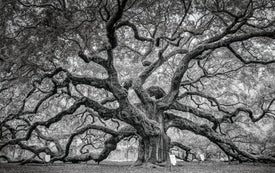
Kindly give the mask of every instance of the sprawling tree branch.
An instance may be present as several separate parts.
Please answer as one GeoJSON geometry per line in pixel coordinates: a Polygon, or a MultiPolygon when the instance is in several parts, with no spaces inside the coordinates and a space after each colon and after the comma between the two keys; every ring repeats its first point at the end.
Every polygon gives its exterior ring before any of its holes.
{"type": "Polygon", "coordinates": [[[275,160],[273,157],[258,155],[253,155],[241,150],[239,150],[237,146],[228,138],[219,134],[212,129],[206,125],[198,125],[195,123],[185,118],[184,118],[170,114],[169,113],[170,118],[172,118],[167,124],[167,128],[174,127],[184,130],[192,131],[193,133],[207,137],[208,139],[219,146],[227,154],[238,160],[242,161],[246,161],[248,159],[253,161],[268,162],[274,162],[275,160]]]}
{"type": "Polygon", "coordinates": [[[77,2],[60,0],[53,2],[31,2],[19,0],[15,1],[5,1],[0,7],[1,13],[0,52],[0,95],[0,136],[1,140],[0,151],[6,151],[13,145],[32,154],[27,158],[15,160],[8,155],[0,157],[10,162],[31,163],[29,162],[44,163],[41,153],[51,155],[51,161],[75,162],[93,160],[99,163],[115,150],[119,142],[126,137],[139,136],[138,162],[166,163],[170,146],[176,146],[186,151],[186,160],[191,149],[179,143],[171,142],[166,132],[171,127],[189,131],[204,136],[219,147],[229,156],[240,161],[274,162],[275,158],[261,155],[254,155],[238,148],[236,142],[231,139],[229,134],[222,133],[232,126],[237,126],[239,120],[245,123],[262,123],[268,118],[274,117],[273,65],[275,61],[273,55],[275,33],[273,12],[275,7],[271,0],[261,1],[252,0],[239,2],[229,0],[200,2],[191,0],[173,1],[130,1],[126,0],[77,2]],[[102,141],[108,135],[101,152],[97,154],[93,151],[76,155],[70,153],[75,140],[79,137],[83,143],[79,148],[93,147],[93,130],[102,132],[102,141]],[[52,130],[68,124],[69,122],[74,131],[67,130],[65,149],[59,138],[46,133],[60,133],[52,130]],[[174,115],[175,112],[191,113],[199,123],[207,122],[200,126],[186,117],[174,115]],[[116,131],[107,127],[108,120],[116,131]],[[55,145],[55,151],[48,143],[55,145]],[[263,76],[270,75],[270,80],[263,76]],[[237,105],[232,101],[238,100],[237,105]]]}

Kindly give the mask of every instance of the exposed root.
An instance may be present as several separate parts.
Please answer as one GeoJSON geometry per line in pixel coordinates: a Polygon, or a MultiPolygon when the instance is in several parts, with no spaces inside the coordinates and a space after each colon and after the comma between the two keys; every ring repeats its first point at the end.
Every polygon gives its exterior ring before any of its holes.
{"type": "Polygon", "coordinates": [[[144,165],[143,164],[143,162],[139,160],[138,160],[131,165],[133,167],[144,165]]]}
{"type": "Polygon", "coordinates": [[[147,162],[136,161],[132,166],[133,167],[149,168],[157,168],[161,169],[167,167],[171,166],[170,165],[170,163],[168,162],[155,163],[147,162]]]}
{"type": "Polygon", "coordinates": [[[148,162],[146,163],[145,163],[141,166],[144,168],[150,168],[148,169],[155,168],[164,168],[162,167],[157,164],[152,163],[148,162]]]}

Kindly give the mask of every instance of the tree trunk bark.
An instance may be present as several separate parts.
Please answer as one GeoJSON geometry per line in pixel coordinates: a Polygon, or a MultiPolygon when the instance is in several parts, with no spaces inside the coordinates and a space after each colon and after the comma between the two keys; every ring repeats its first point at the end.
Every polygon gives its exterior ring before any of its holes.
{"type": "Polygon", "coordinates": [[[169,161],[169,152],[170,138],[164,133],[163,133],[157,136],[151,136],[146,138],[140,139],[139,143],[138,154],[138,158],[136,162],[136,165],[140,165],[144,163],[150,163],[159,165],[171,163],[169,161]]]}
{"type": "Polygon", "coordinates": [[[161,111],[156,110],[156,106],[154,102],[152,105],[146,105],[148,106],[146,110],[147,110],[146,114],[148,115],[147,117],[159,123],[160,132],[156,135],[149,135],[145,137],[141,137],[139,141],[138,154],[138,158],[135,164],[136,165],[141,165],[145,163],[148,163],[156,165],[160,165],[165,166],[165,164],[170,164],[169,154],[170,144],[170,139],[167,135],[165,131],[164,116],[163,112],[161,111]]]}

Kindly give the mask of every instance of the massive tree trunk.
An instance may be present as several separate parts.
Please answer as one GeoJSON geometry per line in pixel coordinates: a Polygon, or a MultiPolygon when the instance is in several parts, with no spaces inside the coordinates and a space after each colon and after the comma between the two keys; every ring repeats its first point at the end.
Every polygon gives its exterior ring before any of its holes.
{"type": "Polygon", "coordinates": [[[136,162],[136,165],[140,165],[144,163],[150,163],[160,165],[170,164],[169,159],[170,140],[169,136],[166,134],[165,129],[163,118],[163,114],[159,112],[154,113],[158,111],[154,110],[151,115],[150,118],[156,121],[160,124],[160,132],[158,135],[152,136],[141,137],[139,141],[138,156],[138,158],[136,162]]]}
{"type": "Polygon", "coordinates": [[[161,134],[157,136],[148,136],[147,138],[143,138],[139,140],[138,157],[137,162],[136,160],[136,165],[140,165],[144,163],[160,164],[164,164],[169,163],[169,154],[170,138],[164,133],[161,134]]]}

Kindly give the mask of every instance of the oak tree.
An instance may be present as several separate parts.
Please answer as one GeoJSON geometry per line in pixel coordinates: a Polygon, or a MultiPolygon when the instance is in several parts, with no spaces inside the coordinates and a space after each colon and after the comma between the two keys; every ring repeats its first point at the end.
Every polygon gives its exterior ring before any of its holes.
{"type": "MultiPolygon", "coordinates": [[[[190,152],[190,148],[170,139],[166,132],[171,128],[188,131],[207,138],[227,155],[239,161],[274,162],[274,157],[261,154],[256,155],[240,148],[236,144],[225,130],[239,122],[251,122],[255,124],[265,120],[273,121],[274,113],[274,73],[275,5],[273,0],[174,0],[149,1],[125,0],[69,0],[1,0],[0,7],[0,51],[0,91],[1,139],[0,152],[14,145],[33,154],[30,158],[17,161],[22,163],[41,162],[40,154],[45,153],[51,156],[51,161],[75,162],[92,160],[99,162],[107,158],[121,140],[135,136],[139,140],[137,166],[146,163],[164,165],[169,163],[169,150],[173,145],[190,152]],[[108,134],[100,153],[89,151],[78,154],[70,154],[72,144],[78,136],[88,133],[91,129],[108,134]],[[65,141],[52,134],[62,130],[66,132],[65,141]],[[120,127],[108,126],[105,122],[112,122],[120,127]],[[53,150],[46,142],[54,144],[53,150]],[[95,123],[94,119],[102,123],[95,123]],[[42,144],[36,141],[45,141],[42,144]]],[[[3,154],[1,157],[11,162],[15,161],[3,154]]]]}

